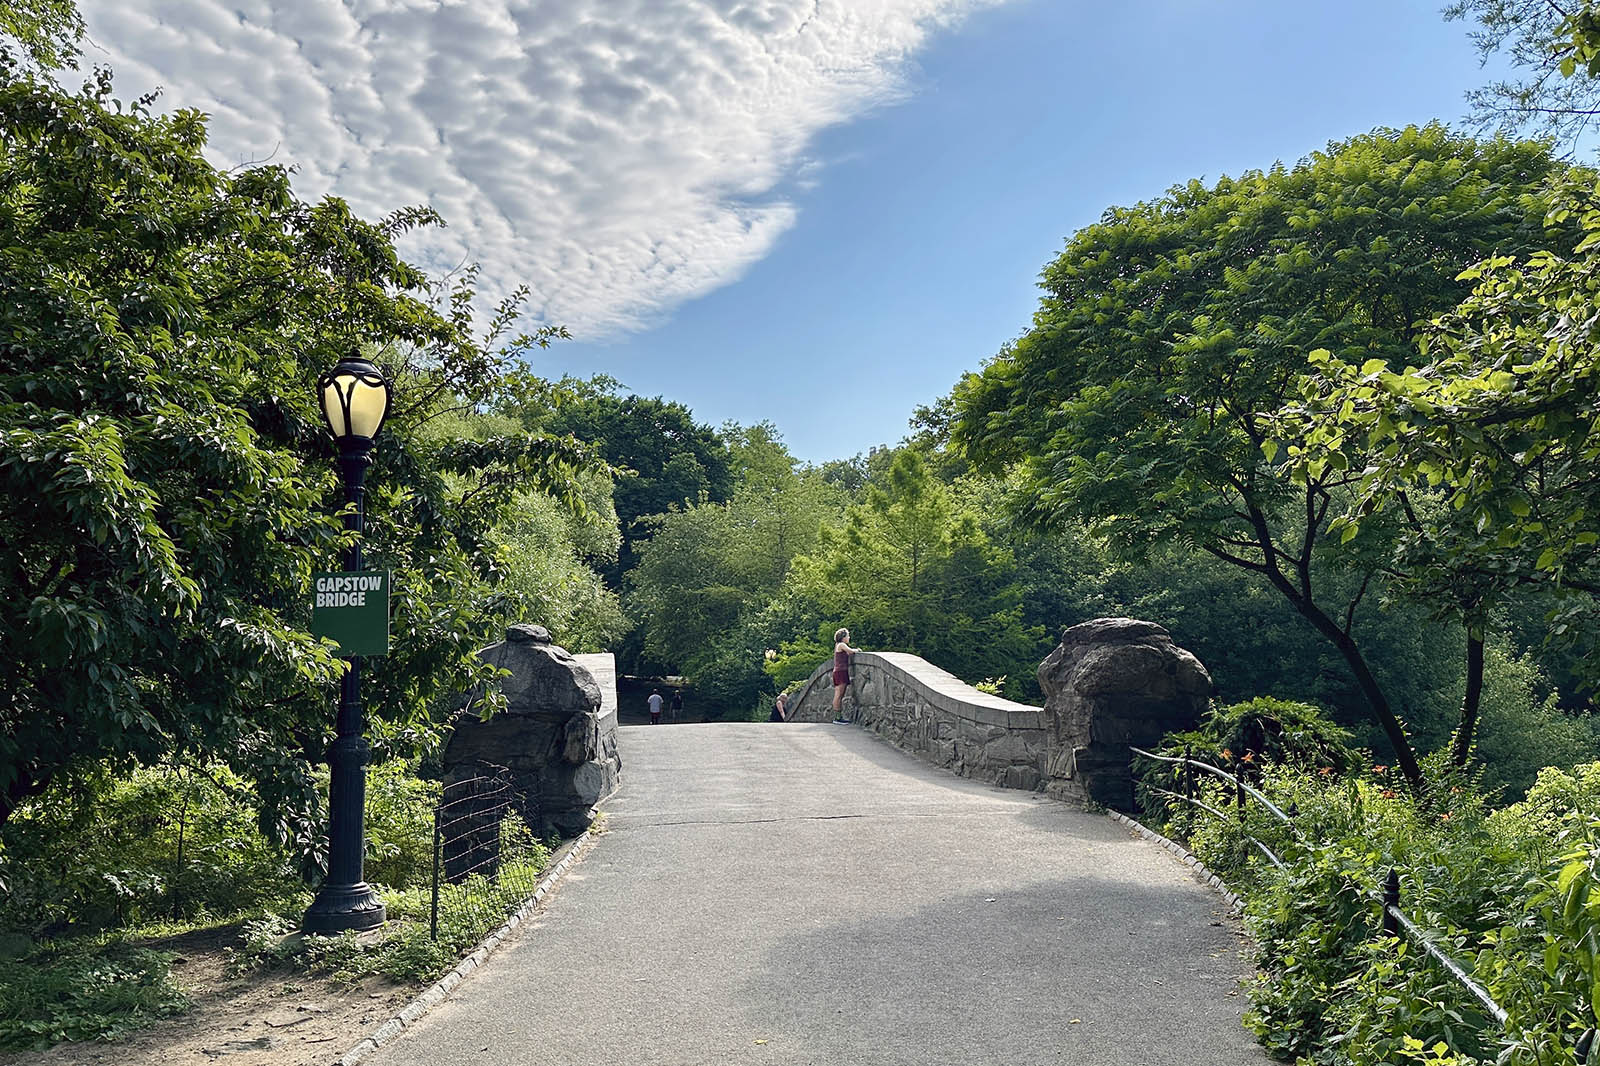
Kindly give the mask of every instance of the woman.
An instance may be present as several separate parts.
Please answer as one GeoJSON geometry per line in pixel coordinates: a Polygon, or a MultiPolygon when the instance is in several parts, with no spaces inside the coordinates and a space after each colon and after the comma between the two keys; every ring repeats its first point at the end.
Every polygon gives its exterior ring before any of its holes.
{"type": "Polygon", "coordinates": [[[849,633],[847,627],[836,630],[832,678],[834,687],[833,708],[836,714],[835,723],[842,724],[850,724],[842,715],[842,701],[845,690],[850,681],[850,667],[854,654],[860,650],[849,646],[849,633]]]}
{"type": "Polygon", "coordinates": [[[769,721],[774,722],[783,722],[787,720],[786,707],[788,696],[787,692],[779,692],[775,701],[774,708],[769,717],[769,721]]]}

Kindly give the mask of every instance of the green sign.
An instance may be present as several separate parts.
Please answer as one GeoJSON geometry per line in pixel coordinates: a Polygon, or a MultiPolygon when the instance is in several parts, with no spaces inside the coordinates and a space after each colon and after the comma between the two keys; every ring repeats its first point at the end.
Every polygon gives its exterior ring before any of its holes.
{"type": "Polygon", "coordinates": [[[388,652],[390,575],[388,571],[320,572],[314,575],[313,590],[312,635],[333,640],[339,645],[342,657],[384,655],[388,652]]]}

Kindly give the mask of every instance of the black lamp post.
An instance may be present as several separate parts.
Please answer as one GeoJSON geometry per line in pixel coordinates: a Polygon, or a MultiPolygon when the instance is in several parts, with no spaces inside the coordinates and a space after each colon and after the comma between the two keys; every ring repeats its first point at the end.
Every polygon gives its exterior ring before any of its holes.
{"type": "MultiPolygon", "coordinates": [[[[328,873],[301,924],[306,932],[325,933],[376,928],[386,921],[386,908],[377,894],[363,879],[365,766],[371,750],[363,735],[364,723],[360,692],[362,656],[350,656],[342,684],[335,738],[328,750],[330,770],[328,873]]],[[[360,534],[364,528],[364,479],[375,441],[389,408],[390,388],[382,374],[369,360],[351,354],[318,379],[318,390],[324,415],[339,450],[338,460],[350,508],[346,516],[346,528],[360,534]]],[[[362,569],[362,551],[359,537],[346,554],[345,570],[352,572],[362,569]]]]}

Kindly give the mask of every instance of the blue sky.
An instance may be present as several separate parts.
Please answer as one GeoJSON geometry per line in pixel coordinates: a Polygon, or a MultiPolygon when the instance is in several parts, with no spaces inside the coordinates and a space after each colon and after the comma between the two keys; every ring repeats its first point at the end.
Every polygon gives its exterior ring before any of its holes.
{"type": "Polygon", "coordinates": [[[1462,25],[1443,22],[1435,0],[515,0],[401,4],[386,0],[81,0],[88,27],[87,61],[111,66],[125,99],[161,86],[166,107],[196,107],[211,115],[209,156],[223,167],[266,158],[291,167],[302,199],[338,195],[369,219],[413,203],[433,206],[450,225],[406,235],[401,251],[435,275],[476,261],[484,306],[526,284],[530,321],[566,324],[579,339],[536,354],[534,365],[548,375],[609,373],[636,391],[685,401],[704,422],[773,420],[799,457],[821,461],[901,439],[914,407],[932,401],[1028,325],[1038,273],[1071,233],[1112,205],[1151,197],[1182,181],[1272,165],[1374,127],[1460,118],[1464,91],[1486,80],[1462,25]]]}
{"type": "Polygon", "coordinates": [[[1461,119],[1464,91],[1486,80],[1461,23],[1445,23],[1434,3],[1400,0],[1322,2],[1154,0],[1114,3],[1024,0],[974,14],[955,30],[938,34],[916,58],[900,101],[823,131],[810,144],[806,182],[779,188],[799,209],[796,221],[743,277],[662,315],[654,326],[597,342],[566,343],[539,354],[534,364],[549,375],[609,373],[637,392],[681,400],[704,422],[773,420],[797,456],[816,462],[902,438],[915,405],[931,402],[1025,327],[1036,303],[1036,275],[1074,229],[1095,221],[1105,207],[1156,195],[1175,183],[1291,161],[1329,141],[1378,127],[1461,119]]]}

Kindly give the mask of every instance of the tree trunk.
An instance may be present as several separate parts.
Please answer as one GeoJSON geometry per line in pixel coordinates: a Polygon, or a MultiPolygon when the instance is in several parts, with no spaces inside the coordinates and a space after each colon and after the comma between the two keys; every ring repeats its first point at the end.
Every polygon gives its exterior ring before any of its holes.
{"type": "Polygon", "coordinates": [[[1420,793],[1424,785],[1422,771],[1402,725],[1356,643],[1336,622],[1311,601],[1296,597],[1292,601],[1299,612],[1337,647],[1352,671],[1377,720],[1394,749],[1396,762],[1414,793],[1420,793]]]}
{"type": "Polygon", "coordinates": [[[1452,747],[1452,764],[1457,767],[1465,766],[1471,754],[1479,715],[1484,673],[1484,639],[1481,631],[1476,631],[1469,627],[1467,633],[1466,686],[1458,726],[1452,747]]]}

